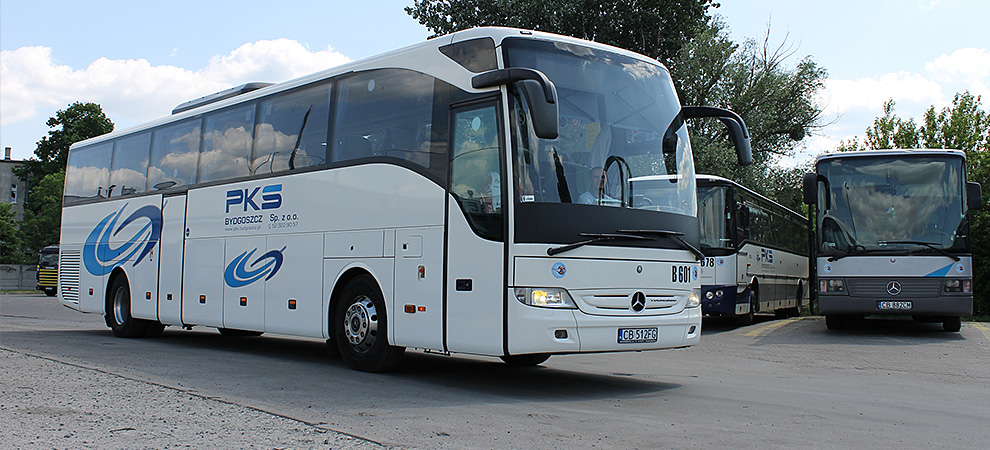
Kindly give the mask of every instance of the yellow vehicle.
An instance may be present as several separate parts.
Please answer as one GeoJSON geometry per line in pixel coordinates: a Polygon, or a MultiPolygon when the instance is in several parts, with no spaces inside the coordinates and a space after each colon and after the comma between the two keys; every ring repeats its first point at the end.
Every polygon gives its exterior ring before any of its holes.
{"type": "Polygon", "coordinates": [[[58,279],[59,245],[52,245],[46,247],[41,250],[36,276],[37,280],[36,290],[43,290],[49,296],[53,296],[57,295],[58,279]]]}

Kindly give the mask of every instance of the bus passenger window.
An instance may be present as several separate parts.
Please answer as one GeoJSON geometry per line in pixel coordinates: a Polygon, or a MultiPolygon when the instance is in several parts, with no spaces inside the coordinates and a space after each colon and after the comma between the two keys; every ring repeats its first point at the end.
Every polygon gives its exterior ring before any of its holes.
{"type": "Polygon", "coordinates": [[[242,106],[208,114],[206,118],[198,170],[198,182],[203,182],[227,179],[249,175],[249,163],[251,151],[255,108],[253,104],[242,106]]]}
{"type": "Polygon", "coordinates": [[[108,197],[109,174],[113,145],[112,141],[80,149],[73,150],[69,155],[67,165],[64,194],[64,202],[69,205],[73,200],[102,197],[108,197]]]}
{"type": "Polygon", "coordinates": [[[122,139],[116,142],[112,160],[108,192],[108,197],[113,197],[146,192],[146,175],[148,166],[151,140],[151,132],[135,136],[122,139]]]}
{"type": "Polygon", "coordinates": [[[148,189],[153,191],[177,186],[188,185],[195,183],[198,162],[201,133],[200,134],[201,119],[194,119],[154,130],[150,165],[148,171],[148,189]]]}
{"type": "Polygon", "coordinates": [[[273,98],[266,99],[259,104],[258,117],[254,139],[254,152],[251,165],[251,174],[272,173],[287,170],[293,170],[321,164],[325,162],[327,148],[326,143],[329,108],[330,83],[285,94],[278,94],[273,98]]]}

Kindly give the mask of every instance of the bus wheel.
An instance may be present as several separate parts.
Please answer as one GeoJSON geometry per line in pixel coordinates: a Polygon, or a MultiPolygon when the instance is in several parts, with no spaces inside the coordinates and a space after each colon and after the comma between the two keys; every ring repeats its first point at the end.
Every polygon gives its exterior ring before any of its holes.
{"type": "Polygon", "coordinates": [[[526,354],[524,355],[506,355],[500,356],[500,359],[508,365],[516,367],[527,367],[536,366],[548,360],[551,355],[547,354],[526,354]]]}
{"type": "Polygon", "coordinates": [[[849,328],[851,320],[847,317],[842,315],[825,315],[826,325],[829,330],[841,330],[849,328]]]}
{"type": "Polygon", "coordinates": [[[114,278],[110,288],[109,295],[107,299],[105,321],[108,327],[110,327],[115,336],[128,338],[137,337],[143,337],[146,325],[145,321],[131,317],[130,312],[130,308],[131,304],[129,290],[129,285],[125,275],[119,275],[114,278]]]}
{"type": "Polygon", "coordinates": [[[258,331],[240,330],[236,329],[226,328],[218,328],[218,330],[222,336],[227,337],[252,337],[261,336],[264,332],[258,331]]]}
{"type": "Polygon", "coordinates": [[[46,295],[50,297],[52,297],[56,296],[57,292],[55,289],[46,289],[45,292],[46,295]]]}
{"type": "Polygon", "coordinates": [[[959,332],[961,329],[961,317],[956,316],[954,317],[945,317],[942,322],[943,327],[944,331],[949,332],[959,332]]]}
{"type": "Polygon", "coordinates": [[[750,325],[754,323],[756,306],[758,302],[758,293],[755,289],[750,289],[749,294],[749,311],[745,315],[737,316],[737,320],[740,325],[746,326],[750,325]]]}
{"type": "Polygon", "coordinates": [[[341,358],[353,369],[368,372],[383,372],[391,370],[397,365],[405,351],[404,347],[389,346],[387,332],[387,320],[383,296],[371,275],[360,275],[346,284],[335,304],[334,322],[332,327],[341,358]]]}

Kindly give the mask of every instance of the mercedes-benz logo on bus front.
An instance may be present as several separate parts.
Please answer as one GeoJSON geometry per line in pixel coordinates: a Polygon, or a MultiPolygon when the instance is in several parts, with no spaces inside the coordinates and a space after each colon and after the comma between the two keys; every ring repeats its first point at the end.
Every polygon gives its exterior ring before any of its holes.
{"type": "Polygon", "coordinates": [[[641,292],[638,291],[632,296],[631,307],[634,311],[638,312],[642,311],[645,307],[646,301],[645,295],[641,292]]]}
{"type": "Polygon", "coordinates": [[[890,281],[886,286],[886,290],[891,296],[895,296],[900,293],[902,288],[900,283],[897,281],[890,281]]]}

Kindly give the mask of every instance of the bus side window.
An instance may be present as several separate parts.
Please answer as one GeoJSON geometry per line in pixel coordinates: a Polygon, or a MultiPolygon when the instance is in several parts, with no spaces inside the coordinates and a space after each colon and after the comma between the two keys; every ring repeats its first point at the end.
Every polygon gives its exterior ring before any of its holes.
{"type": "Polygon", "coordinates": [[[201,119],[198,118],[154,130],[153,136],[150,165],[148,169],[148,190],[154,190],[167,189],[174,186],[189,185],[195,183],[198,162],[201,134],[201,119]]]}
{"type": "Polygon", "coordinates": [[[251,174],[263,174],[298,169],[321,164],[325,161],[327,147],[326,142],[328,122],[330,93],[330,82],[298,90],[268,98],[260,102],[257,114],[258,118],[254,136],[254,147],[251,165],[251,174]]]}
{"type": "Polygon", "coordinates": [[[108,197],[109,177],[109,169],[111,162],[113,142],[105,142],[88,147],[74,150],[69,153],[65,182],[64,197],[65,204],[70,204],[73,200],[102,197],[108,197]]]}
{"type": "Polygon", "coordinates": [[[108,192],[108,197],[143,193],[146,189],[146,176],[150,153],[151,133],[147,132],[139,135],[118,140],[115,144],[111,167],[108,192]]]}
{"type": "Polygon", "coordinates": [[[226,179],[248,175],[253,136],[255,107],[253,103],[211,113],[206,115],[202,144],[198,168],[198,182],[203,182],[226,179]]]}

